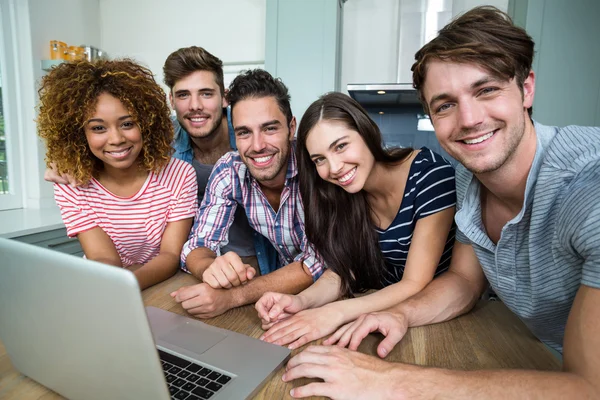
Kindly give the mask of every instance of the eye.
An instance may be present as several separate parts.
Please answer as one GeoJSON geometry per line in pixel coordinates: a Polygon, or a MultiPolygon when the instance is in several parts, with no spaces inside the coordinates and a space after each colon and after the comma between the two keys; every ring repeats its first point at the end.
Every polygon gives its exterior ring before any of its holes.
{"type": "Polygon", "coordinates": [[[482,89],[481,88],[480,95],[484,95],[492,93],[498,90],[498,88],[494,87],[486,87],[482,89]]]}
{"type": "Polygon", "coordinates": [[[239,130],[241,131],[237,131],[236,134],[237,137],[243,137],[249,135],[249,131],[245,130],[239,130]]]}
{"type": "Polygon", "coordinates": [[[189,96],[189,93],[178,93],[177,95],[176,93],[176,98],[180,99],[184,99],[189,96]]]}
{"type": "Polygon", "coordinates": [[[324,157],[317,157],[312,159],[313,163],[318,166],[323,164],[324,160],[325,160],[324,157]]]}
{"type": "Polygon", "coordinates": [[[336,151],[340,151],[344,149],[349,144],[345,143],[339,143],[335,148],[336,151]]]}
{"type": "Polygon", "coordinates": [[[213,94],[209,92],[205,92],[201,93],[201,96],[205,98],[209,98],[212,97],[213,94]]]}
{"type": "Polygon", "coordinates": [[[104,131],[105,131],[105,127],[102,125],[96,125],[88,127],[89,130],[95,133],[100,133],[104,131]]]}
{"type": "Polygon", "coordinates": [[[266,129],[266,131],[270,132],[274,132],[277,131],[277,127],[275,126],[268,126],[266,129]]]}
{"type": "Polygon", "coordinates": [[[132,121],[124,121],[121,126],[125,129],[132,129],[135,125],[136,124],[132,121]]]}
{"type": "Polygon", "coordinates": [[[451,108],[452,104],[453,103],[445,103],[436,108],[436,113],[440,113],[446,111],[450,108],[451,108]]]}

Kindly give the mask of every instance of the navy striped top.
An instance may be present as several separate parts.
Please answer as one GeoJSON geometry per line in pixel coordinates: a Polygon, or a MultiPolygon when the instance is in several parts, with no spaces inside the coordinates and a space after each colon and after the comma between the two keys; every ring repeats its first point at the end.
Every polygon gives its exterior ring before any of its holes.
{"type": "MultiPolygon", "coordinates": [[[[378,230],[380,247],[383,254],[386,268],[383,274],[383,285],[388,286],[401,280],[415,227],[418,220],[454,206],[456,202],[455,181],[454,170],[450,163],[437,153],[423,147],[413,160],[410,168],[402,202],[398,213],[388,228],[384,230],[378,230]]],[[[448,234],[444,250],[436,271],[436,276],[449,268],[455,235],[455,229],[454,224],[448,234]]]]}
{"type": "Polygon", "coordinates": [[[561,353],[567,319],[580,284],[600,289],[600,175],[600,128],[572,126],[561,128],[543,126],[536,121],[537,149],[526,183],[524,204],[520,213],[503,227],[499,241],[495,245],[488,237],[481,218],[480,182],[462,166],[457,167],[456,178],[458,205],[455,219],[458,227],[457,240],[472,245],[489,283],[507,307],[517,314],[538,338],[561,353]]]}

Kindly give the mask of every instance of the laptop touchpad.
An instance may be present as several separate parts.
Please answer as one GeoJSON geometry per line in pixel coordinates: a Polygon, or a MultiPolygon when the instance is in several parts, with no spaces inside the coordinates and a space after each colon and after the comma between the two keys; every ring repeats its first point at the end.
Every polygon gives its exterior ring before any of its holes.
{"type": "Polygon", "coordinates": [[[227,337],[227,335],[209,329],[205,329],[193,324],[185,323],[178,326],[172,330],[160,336],[161,340],[179,347],[186,350],[199,354],[203,353],[227,337]]]}

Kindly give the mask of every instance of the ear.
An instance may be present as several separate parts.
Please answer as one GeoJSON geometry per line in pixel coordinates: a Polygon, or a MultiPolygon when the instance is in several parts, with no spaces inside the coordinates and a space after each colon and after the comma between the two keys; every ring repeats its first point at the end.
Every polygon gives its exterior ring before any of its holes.
{"type": "Polygon", "coordinates": [[[173,101],[173,95],[171,90],[169,93],[169,102],[172,109],[175,109],[173,101]]]}
{"type": "Polygon", "coordinates": [[[523,107],[526,109],[532,107],[534,101],[535,89],[535,73],[531,69],[523,84],[523,107]]]}
{"type": "Polygon", "coordinates": [[[295,116],[293,116],[291,121],[290,122],[290,133],[289,140],[293,140],[295,135],[296,129],[296,120],[295,116]]]}
{"type": "Polygon", "coordinates": [[[227,100],[227,96],[229,91],[228,89],[224,89],[224,92],[222,96],[222,108],[226,108],[229,104],[227,100]]]}

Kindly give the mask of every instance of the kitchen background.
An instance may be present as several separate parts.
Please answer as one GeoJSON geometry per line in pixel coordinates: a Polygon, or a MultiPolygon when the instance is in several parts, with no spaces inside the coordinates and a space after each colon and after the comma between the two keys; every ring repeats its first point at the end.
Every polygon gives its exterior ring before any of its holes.
{"type": "Polygon", "coordinates": [[[409,86],[395,84],[382,96],[365,84],[409,83],[414,52],[452,17],[477,5],[491,4],[509,12],[520,25],[525,27],[536,41],[537,51],[534,69],[538,75],[534,117],[547,124],[600,125],[600,53],[597,40],[600,35],[600,2],[593,0],[411,0],[212,0],[0,0],[0,88],[2,95],[0,122],[0,194],[0,209],[54,207],[52,186],[43,181],[45,149],[36,135],[35,110],[38,83],[43,74],[42,61],[49,58],[49,40],[60,40],[70,44],[85,44],[103,49],[111,57],[131,57],[148,66],[162,83],[162,65],[167,55],[181,46],[200,45],[221,58],[226,64],[226,79],[230,80],[242,69],[262,66],[283,80],[290,87],[293,111],[299,119],[306,107],[322,93],[334,90],[347,91],[349,83],[358,89],[349,93],[362,101],[381,128],[388,144],[420,147],[424,145],[437,149],[437,142],[409,86]]]}

